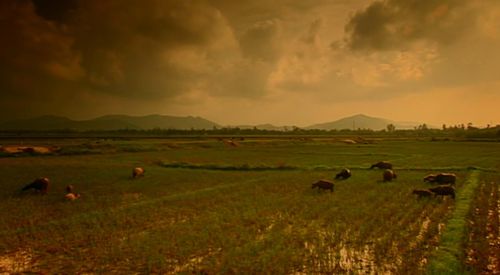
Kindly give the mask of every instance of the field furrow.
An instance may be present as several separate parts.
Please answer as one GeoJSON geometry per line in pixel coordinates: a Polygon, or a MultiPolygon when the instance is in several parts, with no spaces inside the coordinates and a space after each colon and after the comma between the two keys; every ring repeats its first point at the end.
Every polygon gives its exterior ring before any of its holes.
{"type": "Polygon", "coordinates": [[[472,267],[496,269],[498,241],[498,189],[495,156],[500,148],[473,143],[468,148],[452,142],[385,142],[355,146],[312,140],[302,142],[265,140],[246,140],[231,148],[212,141],[169,142],[129,141],[118,144],[99,144],[107,149],[93,154],[54,156],[24,156],[17,158],[0,158],[0,172],[3,176],[0,207],[0,266],[0,272],[83,273],[179,273],[314,274],[318,273],[421,274],[426,271],[437,247],[443,244],[443,234],[452,227],[448,222],[455,216],[464,194],[473,199],[471,203],[474,215],[469,217],[469,242],[462,248],[472,267]],[[425,175],[439,172],[454,172],[457,176],[457,200],[447,197],[417,198],[411,190],[430,188],[431,184],[422,181],[425,175]],[[18,192],[23,185],[39,176],[50,177],[51,185],[48,196],[18,192]],[[381,160],[391,160],[398,177],[390,182],[382,182],[382,170],[368,169],[371,164],[381,160]],[[72,202],[63,200],[64,186],[73,184],[82,197],[72,202]],[[335,191],[311,189],[311,184],[321,179],[334,181],[335,191]],[[343,166],[351,169],[353,176],[346,180],[333,180],[335,175],[343,166]],[[145,166],[146,173],[143,178],[131,179],[131,169],[136,166],[145,166]],[[476,194],[470,180],[475,178],[480,184],[476,194]]]}

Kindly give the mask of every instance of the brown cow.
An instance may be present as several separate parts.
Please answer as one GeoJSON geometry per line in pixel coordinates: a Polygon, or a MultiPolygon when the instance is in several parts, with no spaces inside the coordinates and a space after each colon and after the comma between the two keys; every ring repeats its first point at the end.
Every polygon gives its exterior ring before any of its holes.
{"type": "Polygon", "coordinates": [[[391,181],[392,181],[392,180],[397,178],[397,176],[394,171],[390,169],[386,169],[383,173],[383,180],[384,182],[391,181]]]}
{"type": "Polygon", "coordinates": [[[392,164],[386,161],[381,161],[379,162],[374,164],[369,168],[371,169],[375,168],[384,169],[392,169],[392,164]]]}
{"type": "Polygon", "coordinates": [[[132,177],[135,178],[139,177],[144,176],[145,170],[144,168],[140,167],[135,167],[133,170],[132,177]]]}
{"type": "Polygon", "coordinates": [[[330,190],[332,193],[334,190],[334,183],[330,181],[322,179],[323,180],[320,180],[315,183],[313,183],[311,188],[313,189],[317,187],[319,192],[321,189],[326,190],[330,190]]]}
{"type": "Polygon", "coordinates": [[[48,191],[49,186],[50,182],[48,178],[37,178],[31,183],[22,188],[21,191],[25,191],[30,189],[34,189],[37,191],[43,193],[41,194],[46,194],[48,191]]]}
{"type": "Polygon", "coordinates": [[[70,193],[69,193],[65,195],[65,199],[69,201],[73,201],[79,198],[80,198],[80,194],[70,193]]]}
{"type": "Polygon", "coordinates": [[[77,193],[74,192],[74,186],[72,185],[67,185],[65,189],[67,194],[64,196],[66,200],[73,201],[79,198],[80,198],[81,195],[77,193]]]}

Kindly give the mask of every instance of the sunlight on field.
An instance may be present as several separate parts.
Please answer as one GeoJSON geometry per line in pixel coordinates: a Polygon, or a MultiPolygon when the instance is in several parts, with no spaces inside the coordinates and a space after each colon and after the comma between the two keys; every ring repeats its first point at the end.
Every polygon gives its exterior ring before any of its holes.
{"type": "Polygon", "coordinates": [[[33,256],[31,251],[22,250],[16,252],[3,255],[0,255],[0,272],[11,273],[16,273],[30,271],[31,266],[33,262],[33,256]]]}

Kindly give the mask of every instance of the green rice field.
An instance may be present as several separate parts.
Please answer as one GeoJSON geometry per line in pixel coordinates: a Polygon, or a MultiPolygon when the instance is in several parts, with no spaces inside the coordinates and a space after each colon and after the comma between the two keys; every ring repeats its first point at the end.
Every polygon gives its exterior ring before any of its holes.
{"type": "Polygon", "coordinates": [[[1,146],[45,146],[58,149],[48,153],[0,153],[0,273],[28,272],[50,274],[110,273],[121,274],[339,274],[493,274],[500,272],[500,189],[500,143],[416,140],[379,140],[350,144],[335,138],[249,137],[234,139],[208,138],[129,139],[0,139],[1,146]],[[456,199],[445,197],[417,198],[411,190],[433,187],[422,178],[438,171],[457,174],[456,199]],[[51,184],[47,195],[19,190],[37,177],[48,177],[51,184]],[[370,165],[381,160],[391,161],[398,178],[390,182],[382,182],[382,170],[369,169],[370,165]],[[320,178],[336,182],[334,192],[310,188],[320,178]],[[72,184],[81,197],[73,202],[64,200],[65,186],[72,184]],[[346,180],[334,180],[335,174],[345,167],[352,171],[352,177],[346,180]],[[145,176],[132,180],[132,168],[145,167],[145,176]]]}

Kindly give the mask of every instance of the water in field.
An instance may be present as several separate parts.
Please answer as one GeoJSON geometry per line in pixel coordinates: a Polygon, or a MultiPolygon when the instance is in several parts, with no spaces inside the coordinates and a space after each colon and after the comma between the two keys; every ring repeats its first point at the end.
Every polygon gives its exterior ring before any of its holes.
{"type": "Polygon", "coordinates": [[[381,141],[355,145],[328,139],[315,139],[247,139],[234,146],[214,139],[190,140],[140,140],[91,142],[63,141],[57,155],[25,155],[0,158],[0,172],[3,176],[0,205],[0,244],[0,272],[94,273],[125,272],[177,273],[181,272],[302,274],[327,273],[409,274],[423,272],[433,251],[437,247],[448,217],[454,209],[454,201],[449,198],[417,199],[411,191],[429,187],[422,179],[430,172],[449,171],[458,174],[457,188],[459,192],[470,172],[467,167],[478,167],[492,181],[498,178],[496,157],[500,152],[500,146],[496,144],[410,141],[389,142],[381,141]],[[19,187],[39,176],[49,177],[52,182],[47,196],[31,194],[16,195],[19,187]],[[343,167],[349,167],[354,175],[346,181],[335,181],[335,192],[311,189],[311,184],[320,179],[333,180],[334,175],[343,167]],[[370,165],[381,160],[391,160],[399,177],[394,182],[381,182],[382,170],[369,170],[370,165]],[[68,202],[63,199],[64,187],[71,183],[82,196],[79,200],[68,202]],[[145,167],[145,177],[131,179],[132,167],[145,167]]]}

